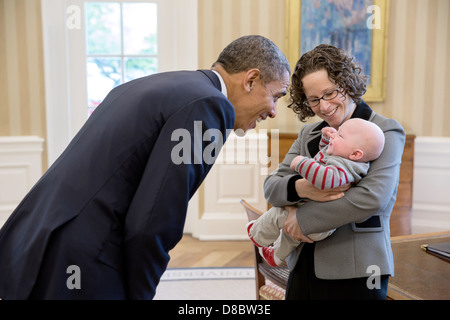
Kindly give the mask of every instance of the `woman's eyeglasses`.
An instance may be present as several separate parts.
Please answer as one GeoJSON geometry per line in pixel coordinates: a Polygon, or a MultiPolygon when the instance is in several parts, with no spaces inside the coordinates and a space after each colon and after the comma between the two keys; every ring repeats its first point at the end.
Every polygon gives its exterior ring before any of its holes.
{"type": "Polygon", "coordinates": [[[313,108],[319,105],[320,104],[320,100],[329,101],[337,97],[340,91],[340,87],[338,87],[335,89],[327,92],[320,98],[316,98],[307,100],[303,102],[303,106],[304,105],[308,107],[313,108]]]}

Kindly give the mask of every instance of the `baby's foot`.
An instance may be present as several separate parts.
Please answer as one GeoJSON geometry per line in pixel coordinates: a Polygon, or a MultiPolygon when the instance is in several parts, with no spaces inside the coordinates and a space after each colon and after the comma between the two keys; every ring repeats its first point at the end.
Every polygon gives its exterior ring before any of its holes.
{"type": "Polygon", "coordinates": [[[273,267],[276,267],[282,264],[282,261],[275,255],[274,248],[272,247],[260,247],[259,250],[260,255],[264,258],[269,265],[273,267]]]}

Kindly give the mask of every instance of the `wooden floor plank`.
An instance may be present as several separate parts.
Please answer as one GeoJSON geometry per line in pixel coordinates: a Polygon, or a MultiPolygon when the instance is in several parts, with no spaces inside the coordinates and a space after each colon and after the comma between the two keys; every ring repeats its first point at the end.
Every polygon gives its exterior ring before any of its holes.
{"type": "Polygon", "coordinates": [[[167,268],[211,267],[252,267],[254,264],[253,249],[253,245],[249,240],[243,241],[201,241],[189,235],[184,235],[182,239],[170,253],[171,259],[167,268]]]}

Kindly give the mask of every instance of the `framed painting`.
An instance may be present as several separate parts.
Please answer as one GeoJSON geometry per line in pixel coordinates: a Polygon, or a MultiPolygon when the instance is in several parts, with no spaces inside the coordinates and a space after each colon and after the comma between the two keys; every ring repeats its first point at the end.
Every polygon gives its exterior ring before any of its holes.
{"type": "Polygon", "coordinates": [[[369,102],[379,102],[385,100],[385,86],[388,25],[389,0],[286,0],[286,54],[293,68],[302,54],[311,50],[316,46],[323,43],[330,44],[343,49],[353,55],[369,78],[366,95],[362,98],[369,102]]]}

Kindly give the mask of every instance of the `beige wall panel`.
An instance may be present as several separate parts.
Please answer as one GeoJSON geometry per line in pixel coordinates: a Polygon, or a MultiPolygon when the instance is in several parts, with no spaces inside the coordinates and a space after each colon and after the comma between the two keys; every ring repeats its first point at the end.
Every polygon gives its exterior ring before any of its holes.
{"type": "MultiPolygon", "coordinates": [[[[0,0],[0,70],[4,71],[0,76],[0,136],[23,136],[34,135],[45,139],[46,137],[43,58],[41,16],[41,0],[0,0]]],[[[47,164],[45,150],[43,163],[47,164]]]]}

